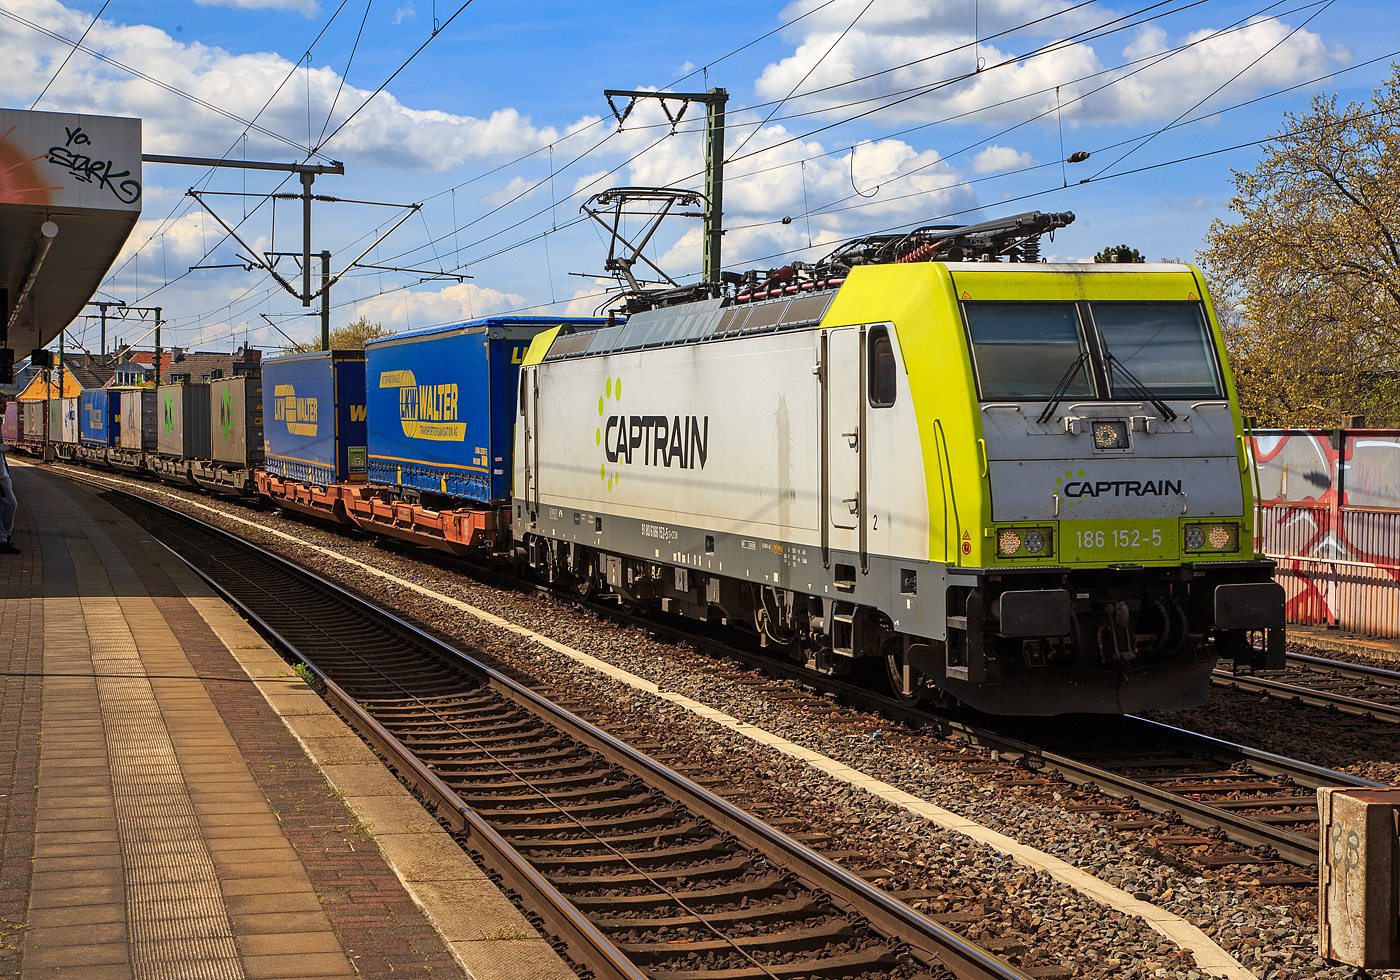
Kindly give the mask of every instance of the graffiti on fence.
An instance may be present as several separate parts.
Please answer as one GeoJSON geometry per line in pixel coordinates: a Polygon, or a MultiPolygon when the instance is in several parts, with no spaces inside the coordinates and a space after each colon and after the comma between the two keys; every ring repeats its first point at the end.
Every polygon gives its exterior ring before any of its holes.
{"type": "Polygon", "coordinates": [[[1348,630],[1382,636],[1400,635],[1400,433],[1393,430],[1277,430],[1255,432],[1252,447],[1257,467],[1260,542],[1265,552],[1279,559],[1278,579],[1288,592],[1288,619],[1296,623],[1337,625],[1348,630]]]}

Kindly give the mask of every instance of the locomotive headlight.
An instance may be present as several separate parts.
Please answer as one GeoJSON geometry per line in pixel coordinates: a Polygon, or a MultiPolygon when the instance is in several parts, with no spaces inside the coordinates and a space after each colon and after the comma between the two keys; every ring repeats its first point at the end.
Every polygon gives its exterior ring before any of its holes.
{"type": "Polygon", "coordinates": [[[1001,556],[1014,556],[1022,547],[1022,538],[1015,530],[1005,529],[998,534],[998,551],[1001,556]]]}
{"type": "Polygon", "coordinates": [[[1126,423],[1122,421],[1105,421],[1095,420],[1092,424],[1093,441],[1096,449],[1101,450],[1126,450],[1129,446],[1127,427],[1126,423]]]}
{"type": "Polygon", "coordinates": [[[1027,553],[1032,554],[1039,554],[1044,550],[1046,542],[1044,533],[1038,530],[1033,530],[1027,533],[1024,542],[1024,546],[1027,553]]]}
{"type": "Polygon", "coordinates": [[[1185,550],[1190,551],[1203,551],[1234,552],[1238,550],[1239,534],[1239,524],[1231,522],[1223,522],[1212,524],[1193,524],[1186,527],[1184,536],[1185,550]]]}

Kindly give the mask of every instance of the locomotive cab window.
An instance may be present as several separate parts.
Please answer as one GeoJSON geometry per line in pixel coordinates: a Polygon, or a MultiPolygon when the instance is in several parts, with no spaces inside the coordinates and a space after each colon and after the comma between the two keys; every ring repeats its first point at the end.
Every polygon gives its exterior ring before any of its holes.
{"type": "Polygon", "coordinates": [[[1047,399],[1063,381],[1065,396],[1073,398],[1095,397],[1095,392],[1078,307],[1074,302],[966,302],[962,303],[981,397],[986,400],[1047,399]]]}
{"type": "Polygon", "coordinates": [[[1112,399],[1142,397],[1138,383],[1157,397],[1184,398],[1212,398],[1223,397],[1211,337],[1200,302],[1094,302],[1090,304],[1091,317],[1102,339],[1112,399]]]}
{"type": "Polygon", "coordinates": [[[885,327],[876,327],[869,332],[867,365],[868,373],[868,396],[870,404],[874,407],[888,407],[894,405],[897,391],[897,379],[896,362],[892,342],[885,327]]]}

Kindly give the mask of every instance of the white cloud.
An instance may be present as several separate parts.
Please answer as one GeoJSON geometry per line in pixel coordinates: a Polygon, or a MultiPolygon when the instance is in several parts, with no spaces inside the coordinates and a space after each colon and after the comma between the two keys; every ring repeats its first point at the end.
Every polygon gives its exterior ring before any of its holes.
{"type": "Polygon", "coordinates": [[[972,169],[980,174],[1009,171],[1034,166],[1038,161],[1027,151],[1019,151],[1013,148],[992,144],[974,157],[972,169]]]}
{"type": "MultiPolygon", "coordinates": [[[[975,48],[988,70],[972,75],[974,60],[971,5],[913,1],[874,6],[803,82],[802,91],[811,91],[904,64],[910,66],[810,98],[796,98],[789,105],[793,111],[828,107],[921,86],[931,86],[927,93],[881,112],[886,120],[933,120],[994,106],[972,117],[987,124],[1021,120],[1056,109],[1056,85],[1066,127],[1081,123],[1131,123],[1171,118],[1231,79],[1242,66],[1280,45],[1212,101],[1220,105],[1267,88],[1313,78],[1350,57],[1345,47],[1328,48],[1319,34],[1302,29],[1284,41],[1292,28],[1286,21],[1264,20],[1212,39],[1213,28],[1170,39],[1159,26],[1139,27],[1118,56],[1116,35],[1089,44],[1071,44],[1039,57],[1021,58],[1022,53],[1114,15],[1094,6],[975,48]],[[1088,80],[1107,66],[1154,55],[1190,42],[1200,43],[1132,76],[1126,68],[1088,80]],[[1121,79],[1095,95],[1087,93],[1115,77],[1121,79]],[[971,75],[949,86],[945,81],[971,75]]],[[[760,99],[785,97],[848,26],[859,8],[857,0],[824,9],[798,25],[803,32],[792,55],[766,67],[755,86],[760,99]]],[[[1045,0],[999,0],[982,4],[980,31],[982,38],[1069,5],[1045,0]]],[[[806,1],[788,6],[785,18],[813,5],[806,1]]]]}
{"type": "Polygon", "coordinates": [[[596,278],[592,287],[583,287],[575,290],[562,315],[568,317],[576,317],[595,316],[605,301],[607,293],[616,289],[616,282],[610,279],[596,278]]]}
{"type": "Polygon", "coordinates": [[[403,20],[408,19],[416,20],[416,11],[412,0],[409,0],[406,4],[396,9],[392,23],[395,25],[401,24],[403,20]]]}
{"type": "Polygon", "coordinates": [[[434,291],[396,291],[374,297],[357,304],[354,317],[363,315],[393,330],[416,329],[434,324],[464,321],[526,306],[524,297],[469,283],[459,283],[434,291]]]}
{"type": "Polygon", "coordinates": [[[318,13],[320,9],[318,0],[194,0],[200,6],[218,6],[251,9],[283,9],[301,12],[305,16],[309,18],[318,13]]]}
{"type": "MultiPolygon", "coordinates": [[[[197,42],[183,43],[149,25],[121,25],[105,18],[93,27],[85,44],[243,119],[251,119],[280,85],[282,90],[258,119],[259,125],[296,143],[316,142],[334,101],[336,108],[328,133],[372,94],[349,84],[341,90],[341,76],[329,67],[302,69],[275,52],[237,54],[197,42]],[[306,91],[309,84],[313,125],[308,137],[306,91]],[[294,70],[295,84],[282,85],[294,70]]],[[[537,127],[512,108],[498,109],[485,118],[409,108],[387,91],[374,98],[325,150],[340,159],[414,171],[446,172],[470,160],[520,153],[557,140],[561,134],[553,127],[537,127]]],[[[85,55],[73,59],[49,90],[40,108],[142,117],[145,152],[216,156],[229,150],[230,119],[85,55]]],[[[42,89],[69,49],[10,20],[0,20],[0,47],[12,54],[0,63],[0,97],[6,104],[28,104],[42,89]]],[[[87,27],[89,16],[53,0],[18,0],[9,5],[18,15],[65,36],[76,37],[87,27]]],[[[291,147],[254,131],[249,136],[248,152],[286,155],[291,147]]]]}

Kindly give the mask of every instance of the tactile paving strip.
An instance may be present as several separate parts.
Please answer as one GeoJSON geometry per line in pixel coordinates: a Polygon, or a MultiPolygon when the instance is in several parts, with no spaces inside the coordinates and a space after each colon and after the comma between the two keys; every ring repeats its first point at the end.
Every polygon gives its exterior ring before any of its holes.
{"type": "Polygon", "coordinates": [[[108,749],[119,837],[123,858],[132,972],[136,980],[243,980],[244,976],[211,852],[207,848],[167,730],[132,634],[115,598],[84,597],[83,604],[108,749]]]}

